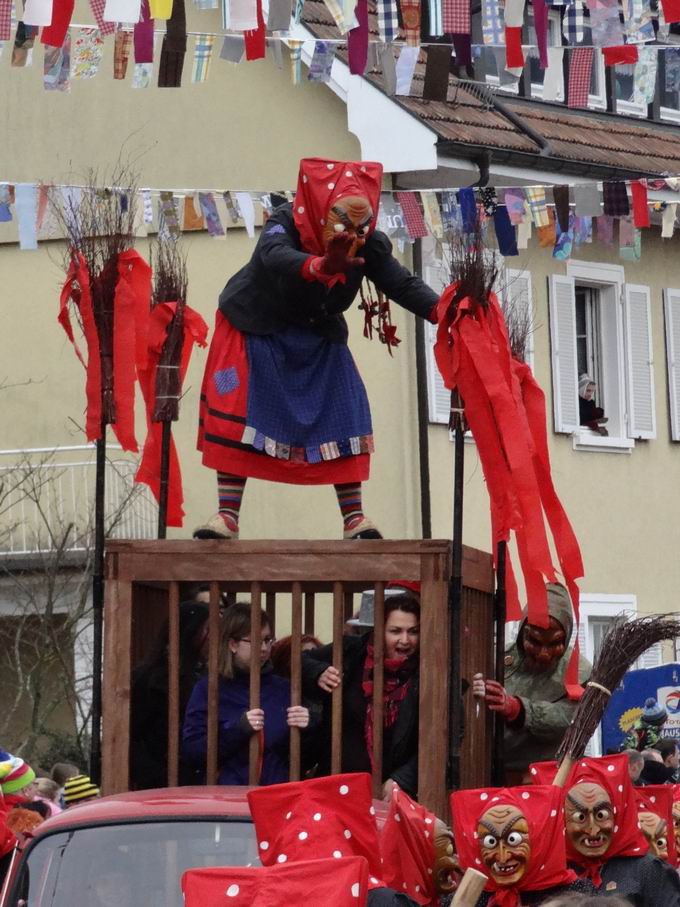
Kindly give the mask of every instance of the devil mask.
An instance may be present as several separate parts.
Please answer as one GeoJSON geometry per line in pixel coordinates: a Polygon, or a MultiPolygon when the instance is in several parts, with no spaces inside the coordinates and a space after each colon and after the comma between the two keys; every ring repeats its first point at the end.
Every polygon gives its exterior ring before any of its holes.
{"type": "Polygon", "coordinates": [[[548,627],[544,628],[526,623],[522,629],[522,636],[521,645],[523,653],[523,667],[530,673],[550,673],[554,671],[558,662],[565,653],[567,644],[566,633],[563,627],[554,617],[550,617],[548,627]]]}
{"type": "Polygon", "coordinates": [[[516,807],[509,805],[496,805],[487,810],[479,820],[477,831],[483,862],[488,872],[499,886],[508,886],[517,885],[526,872],[531,853],[528,822],[523,813],[516,807]]]}
{"type": "Polygon", "coordinates": [[[323,255],[330,241],[334,236],[346,233],[353,239],[347,256],[354,257],[375,227],[379,206],[382,177],[382,165],[371,162],[344,162],[310,158],[301,160],[297,191],[293,205],[294,220],[304,250],[318,256],[323,255]]]}

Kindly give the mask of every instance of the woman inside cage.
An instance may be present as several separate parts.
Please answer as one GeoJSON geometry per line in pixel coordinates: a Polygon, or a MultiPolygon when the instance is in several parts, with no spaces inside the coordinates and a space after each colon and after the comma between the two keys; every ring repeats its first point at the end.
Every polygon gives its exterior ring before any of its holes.
{"type": "MultiPolygon", "coordinates": [[[[384,604],[384,631],[383,744],[382,777],[384,798],[389,799],[395,783],[412,796],[417,794],[420,604],[415,596],[396,590],[386,590],[384,604]]],[[[331,756],[331,694],[341,683],[343,688],[342,747],[341,772],[372,772],[373,762],[374,717],[373,692],[375,666],[374,630],[361,636],[344,635],[342,674],[332,664],[333,646],[329,645],[303,653],[302,676],[305,695],[323,701],[322,739],[319,774],[330,774],[331,756]]],[[[374,597],[371,591],[362,595],[362,606],[357,623],[372,628],[374,621],[374,597]]]]}
{"type": "MultiPolygon", "coordinates": [[[[266,613],[261,612],[261,645],[259,653],[253,653],[251,634],[251,605],[243,603],[237,603],[228,609],[223,618],[220,645],[218,703],[218,784],[246,786],[249,782],[249,754],[251,737],[257,734],[260,739],[260,785],[288,782],[290,727],[305,728],[309,722],[309,712],[304,706],[292,706],[290,680],[275,675],[270,656],[274,640],[266,613]],[[260,708],[250,709],[250,672],[253,658],[259,655],[261,681],[260,708]]],[[[192,764],[205,766],[207,755],[208,723],[208,677],[204,676],[195,684],[186,710],[182,739],[183,757],[192,764]]]]}

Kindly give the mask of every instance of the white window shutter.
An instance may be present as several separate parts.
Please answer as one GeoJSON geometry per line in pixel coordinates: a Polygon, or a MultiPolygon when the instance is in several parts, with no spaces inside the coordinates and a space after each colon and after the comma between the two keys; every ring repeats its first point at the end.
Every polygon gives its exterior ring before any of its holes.
{"type": "MultiPolygon", "coordinates": [[[[446,388],[436,363],[434,352],[437,330],[437,326],[426,321],[424,335],[426,347],[426,364],[428,395],[428,410],[429,422],[449,425],[450,417],[450,391],[446,388]]],[[[445,263],[434,259],[431,264],[426,266],[423,271],[423,279],[432,288],[435,293],[441,294],[449,282],[445,263]]]]}
{"type": "Polygon", "coordinates": [[[666,332],[666,343],[668,372],[671,436],[673,441],[680,441],[680,289],[669,288],[664,291],[664,301],[666,332]]]}
{"type": "Polygon", "coordinates": [[[576,341],[575,306],[575,282],[573,278],[560,275],[550,275],[550,332],[552,352],[553,400],[555,432],[571,434],[579,427],[578,381],[578,373],[576,341]]]}
{"type": "Polygon", "coordinates": [[[656,437],[656,430],[651,319],[651,296],[649,287],[645,286],[625,284],[624,293],[624,309],[627,355],[628,427],[628,436],[637,439],[652,439],[656,437]]]}
{"type": "Polygon", "coordinates": [[[635,669],[645,669],[658,667],[662,665],[662,650],[660,644],[655,644],[641,655],[635,665],[635,669]]]}
{"type": "Polygon", "coordinates": [[[534,343],[533,336],[534,320],[531,272],[526,270],[520,270],[507,268],[505,272],[503,295],[503,305],[514,308],[526,314],[528,319],[529,333],[527,339],[525,353],[525,361],[533,371],[534,357],[534,343]]]}

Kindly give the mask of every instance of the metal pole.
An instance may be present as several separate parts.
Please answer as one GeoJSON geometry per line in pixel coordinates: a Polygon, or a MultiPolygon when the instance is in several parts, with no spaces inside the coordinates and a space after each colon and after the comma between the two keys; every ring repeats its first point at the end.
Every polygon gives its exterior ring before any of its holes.
{"type": "Polygon", "coordinates": [[[93,579],[92,584],[93,629],[92,686],[92,712],[90,762],[90,778],[97,784],[101,784],[101,728],[102,706],[102,663],[103,639],[104,577],[105,518],[106,427],[106,423],[102,423],[101,436],[96,442],[95,516],[93,579]]]}
{"type": "MultiPolygon", "coordinates": [[[[495,661],[495,678],[497,682],[504,686],[505,662],[506,587],[506,549],[508,544],[504,541],[500,541],[497,546],[496,557],[496,582],[495,605],[496,638],[495,661]]],[[[501,787],[504,783],[504,740],[505,722],[503,716],[496,711],[494,719],[493,761],[492,776],[494,785],[501,787]]]]}
{"type": "Polygon", "coordinates": [[[161,462],[160,467],[159,511],[158,514],[158,539],[165,539],[167,528],[167,513],[169,485],[170,451],[172,427],[172,422],[167,420],[162,422],[161,462]]]}
{"type": "Polygon", "coordinates": [[[464,436],[465,430],[463,410],[463,403],[458,392],[454,391],[451,396],[451,426],[454,431],[454,489],[453,512],[453,552],[452,575],[449,586],[450,652],[450,680],[449,697],[451,722],[449,763],[450,785],[453,790],[460,788],[460,753],[462,718],[462,707],[460,661],[461,620],[463,584],[462,571],[463,549],[462,534],[463,520],[464,474],[464,436]]]}
{"type": "MultiPolygon", "coordinates": [[[[418,436],[421,520],[422,538],[427,539],[432,538],[429,456],[429,425],[425,335],[425,321],[420,318],[415,319],[417,413],[418,421],[418,436]]],[[[413,251],[414,272],[422,275],[422,256],[421,241],[419,240],[414,244],[413,251]]]]}

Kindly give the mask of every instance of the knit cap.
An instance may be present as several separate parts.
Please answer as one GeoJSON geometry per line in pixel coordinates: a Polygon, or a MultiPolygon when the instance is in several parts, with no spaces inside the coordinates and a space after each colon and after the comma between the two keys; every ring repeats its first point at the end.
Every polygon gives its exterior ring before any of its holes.
{"type": "Polygon", "coordinates": [[[100,794],[100,790],[91,780],[89,776],[83,775],[77,775],[65,781],[64,790],[64,802],[66,806],[89,799],[96,797],[100,794]]]}
{"type": "Polygon", "coordinates": [[[646,724],[654,726],[659,726],[664,724],[668,717],[667,713],[664,707],[658,703],[658,701],[650,696],[645,702],[641,718],[646,724]]]}
{"type": "Polygon", "coordinates": [[[0,761],[0,787],[3,795],[15,794],[19,792],[34,781],[36,776],[33,770],[24,760],[19,757],[9,755],[9,759],[4,761],[0,761]]]}

